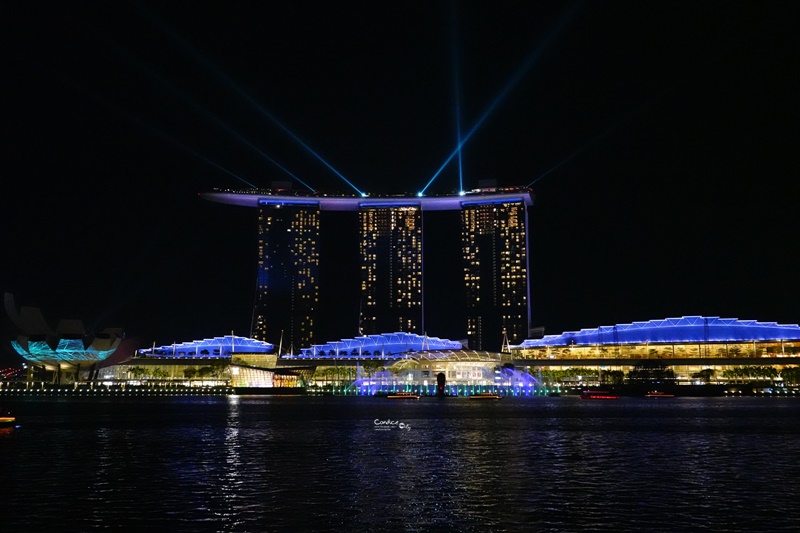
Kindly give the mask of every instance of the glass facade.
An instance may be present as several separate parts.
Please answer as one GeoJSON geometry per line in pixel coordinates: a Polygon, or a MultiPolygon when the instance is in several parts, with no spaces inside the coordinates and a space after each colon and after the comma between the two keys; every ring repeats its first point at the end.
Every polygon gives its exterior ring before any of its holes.
{"type": "Polygon", "coordinates": [[[522,200],[478,203],[465,202],[462,208],[462,247],[467,304],[467,337],[470,348],[478,350],[491,349],[499,350],[505,334],[511,342],[519,342],[527,337],[530,319],[528,274],[527,216],[526,203],[522,200]]]}
{"type": "Polygon", "coordinates": [[[573,369],[576,377],[592,375],[598,380],[615,372],[628,372],[643,365],[661,365],[670,370],[678,382],[683,384],[709,382],[730,384],[745,381],[775,382],[776,376],[785,374],[781,380],[785,383],[791,381],[787,372],[797,368],[800,358],[800,329],[798,325],[714,317],[686,316],[570,331],[557,335],[548,335],[540,339],[530,339],[511,347],[511,357],[516,365],[528,365],[541,371],[561,374],[573,369]]]}
{"type": "Polygon", "coordinates": [[[422,212],[419,206],[391,206],[387,207],[364,207],[359,211],[361,283],[360,332],[367,335],[376,334],[385,331],[399,331],[413,333],[423,333],[422,271],[422,212]]]}
{"type": "Polygon", "coordinates": [[[289,351],[313,344],[315,340],[314,334],[318,311],[319,285],[319,207],[316,203],[298,204],[264,201],[258,207],[258,270],[256,299],[251,337],[262,341],[279,342],[283,349],[289,351]]]}
{"type": "Polygon", "coordinates": [[[672,358],[703,357],[769,357],[778,353],[782,355],[794,355],[794,342],[800,340],[800,326],[731,318],[695,316],[661,319],[570,331],[555,335],[547,335],[540,339],[529,339],[511,348],[512,353],[522,358],[553,358],[594,357],[601,358],[614,357],[629,358],[668,357],[672,358]]]}
{"type": "Polygon", "coordinates": [[[282,344],[284,353],[314,345],[318,317],[319,239],[319,211],[358,211],[360,285],[359,334],[369,335],[392,331],[426,334],[423,272],[423,211],[460,211],[462,262],[435,249],[431,260],[452,265],[452,279],[465,279],[466,319],[458,318],[471,348],[500,350],[505,337],[511,342],[519,342],[528,336],[530,318],[528,272],[527,206],[534,205],[530,189],[518,187],[493,187],[481,188],[455,195],[408,197],[400,196],[352,197],[302,193],[286,190],[231,190],[200,194],[209,201],[258,208],[258,287],[251,334],[254,338],[282,344]]]}

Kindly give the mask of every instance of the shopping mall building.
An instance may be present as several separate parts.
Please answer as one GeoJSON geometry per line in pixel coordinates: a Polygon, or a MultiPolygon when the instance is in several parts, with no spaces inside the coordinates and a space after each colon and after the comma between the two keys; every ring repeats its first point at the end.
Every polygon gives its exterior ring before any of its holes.
{"type": "Polygon", "coordinates": [[[667,371],[671,385],[736,385],[767,382],[780,388],[796,386],[800,357],[800,326],[696,315],[579,330],[527,340],[518,345],[507,345],[503,352],[488,352],[465,349],[459,342],[405,333],[373,335],[335,341],[305,348],[297,354],[277,355],[269,343],[230,336],[141,350],[127,362],[100,370],[99,379],[112,381],[145,380],[154,375],[171,380],[201,379],[201,369],[224,363],[216,378],[236,388],[298,387],[344,394],[374,394],[406,388],[433,395],[439,374],[445,375],[448,395],[464,395],[487,390],[500,390],[507,394],[536,395],[578,387],[624,384],[642,369],[661,369],[667,371]],[[139,369],[135,376],[130,369],[139,369]],[[155,367],[163,370],[154,374],[155,367]]]}
{"type": "Polygon", "coordinates": [[[571,331],[529,339],[515,345],[505,342],[500,352],[473,350],[456,341],[404,332],[367,335],[308,346],[294,353],[284,354],[271,343],[252,338],[230,335],[137,350],[121,363],[109,365],[105,360],[120,347],[121,330],[87,334],[79,322],[63,320],[54,329],[45,324],[38,309],[24,308],[17,312],[10,295],[6,295],[6,307],[21,331],[10,343],[29,365],[25,385],[92,386],[224,387],[232,392],[264,392],[291,389],[350,394],[374,394],[408,388],[424,394],[433,394],[442,375],[449,395],[468,395],[477,391],[500,390],[506,394],[537,395],[572,388],[626,384],[646,378],[675,386],[760,384],[761,389],[796,390],[800,382],[800,325],[706,316],[688,316],[571,331]]]}

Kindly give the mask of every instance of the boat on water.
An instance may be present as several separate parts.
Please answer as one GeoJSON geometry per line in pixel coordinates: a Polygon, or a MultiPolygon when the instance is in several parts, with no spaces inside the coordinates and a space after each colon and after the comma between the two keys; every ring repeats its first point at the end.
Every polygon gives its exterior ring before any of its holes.
{"type": "Polygon", "coordinates": [[[16,427],[16,418],[10,410],[6,409],[0,409],[0,428],[16,427]]]}
{"type": "Polygon", "coordinates": [[[673,394],[660,391],[651,391],[647,393],[646,392],[645,397],[650,398],[673,398],[676,396],[673,394]]]}
{"type": "Polygon", "coordinates": [[[504,397],[497,393],[489,392],[482,392],[470,395],[469,398],[472,399],[501,399],[504,397]]]}
{"type": "Polygon", "coordinates": [[[618,399],[621,397],[614,393],[609,391],[597,390],[583,390],[580,396],[582,400],[587,399],[596,400],[594,399],[601,400],[618,399]]]}
{"type": "Polygon", "coordinates": [[[420,395],[413,392],[407,391],[399,391],[397,392],[391,393],[387,395],[387,398],[392,399],[419,399],[420,395]]]}

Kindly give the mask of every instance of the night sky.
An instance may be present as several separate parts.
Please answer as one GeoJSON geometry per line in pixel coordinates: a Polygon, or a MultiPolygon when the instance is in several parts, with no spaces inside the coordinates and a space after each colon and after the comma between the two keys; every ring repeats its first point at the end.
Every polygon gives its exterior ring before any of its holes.
{"type": "MultiPolygon", "coordinates": [[[[273,181],[292,181],[295,188],[330,192],[415,193],[425,187],[463,138],[460,173],[466,190],[489,178],[501,186],[530,185],[536,197],[530,212],[532,323],[549,333],[682,315],[706,315],[794,324],[800,321],[798,259],[800,147],[798,12],[794,2],[634,1],[569,3],[544,1],[398,2],[48,2],[0,1],[2,232],[2,290],[14,294],[18,305],[39,306],[53,324],[61,317],[83,319],[87,328],[124,327],[127,349],[249,331],[255,287],[256,211],[204,201],[197,194],[217,188],[269,187],[273,181]]],[[[442,193],[459,190],[459,159],[454,157],[425,192],[442,193]]],[[[337,262],[349,261],[330,239],[323,243],[337,262]]],[[[3,312],[3,338],[10,339],[15,330],[3,312]]],[[[336,338],[355,335],[349,318],[336,338]]],[[[7,341],[3,345],[3,360],[17,361],[7,341]]],[[[328,316],[331,331],[348,312],[328,316]]]]}

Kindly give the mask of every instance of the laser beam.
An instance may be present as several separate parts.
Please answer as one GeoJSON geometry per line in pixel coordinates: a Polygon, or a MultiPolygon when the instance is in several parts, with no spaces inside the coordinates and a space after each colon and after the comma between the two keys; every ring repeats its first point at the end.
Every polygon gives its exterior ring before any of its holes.
{"type": "MultiPolygon", "coordinates": [[[[451,2],[452,22],[451,29],[453,76],[456,126],[457,142],[457,146],[462,146],[461,133],[461,110],[460,101],[461,97],[459,73],[458,33],[457,26],[456,1],[452,0],[451,2]]],[[[463,175],[462,152],[459,147],[458,155],[459,194],[464,191],[463,182],[463,175]]]]}
{"type": "Polygon", "coordinates": [[[197,110],[214,122],[228,133],[253,150],[265,159],[273,164],[313,192],[317,192],[313,188],[274,159],[218,117],[200,105],[181,91],[171,83],[151,71],[151,75],[168,87],[183,100],[191,104],[197,110]]]}
{"type": "Polygon", "coordinates": [[[540,43],[528,55],[499,93],[490,103],[473,126],[446,159],[419,193],[423,194],[449,163],[456,156],[477,130],[486,120],[500,103],[504,101],[508,94],[519,82],[556,37],[562,32],[566,24],[572,17],[577,10],[577,4],[573,4],[571,8],[559,18],[557,22],[540,43]]]}
{"type": "Polygon", "coordinates": [[[310,147],[271,113],[220,69],[213,64],[186,41],[182,39],[173,31],[162,20],[145,10],[146,14],[172,39],[176,42],[196,60],[234,91],[280,128],[308,152],[357,192],[361,196],[366,195],[346,178],[320,155],[310,147]]]}
{"type": "Polygon", "coordinates": [[[647,108],[652,106],[655,102],[661,99],[678,85],[677,81],[671,85],[666,87],[661,91],[630,111],[624,116],[606,128],[583,145],[575,150],[562,160],[551,167],[545,172],[530,182],[527,186],[529,188],[544,178],[588,149],[596,143],[617,129],[622,125],[632,120],[647,108]]]}
{"type": "Polygon", "coordinates": [[[72,80],[65,78],[65,81],[75,90],[88,96],[116,114],[120,115],[156,137],[177,147],[223,172],[231,176],[252,188],[258,188],[240,176],[192,149],[187,145],[169,135],[163,131],[133,115],[97,93],[81,86],[72,80]]]}
{"type": "Polygon", "coordinates": [[[206,117],[214,122],[228,133],[260,155],[262,157],[273,164],[313,192],[315,192],[313,188],[306,183],[255,145],[225,122],[202,106],[172,83],[149,68],[128,52],[117,50],[120,53],[132,64],[160,83],[164,87],[165,87],[181,101],[189,104],[197,111],[201,113],[206,117]]]}

